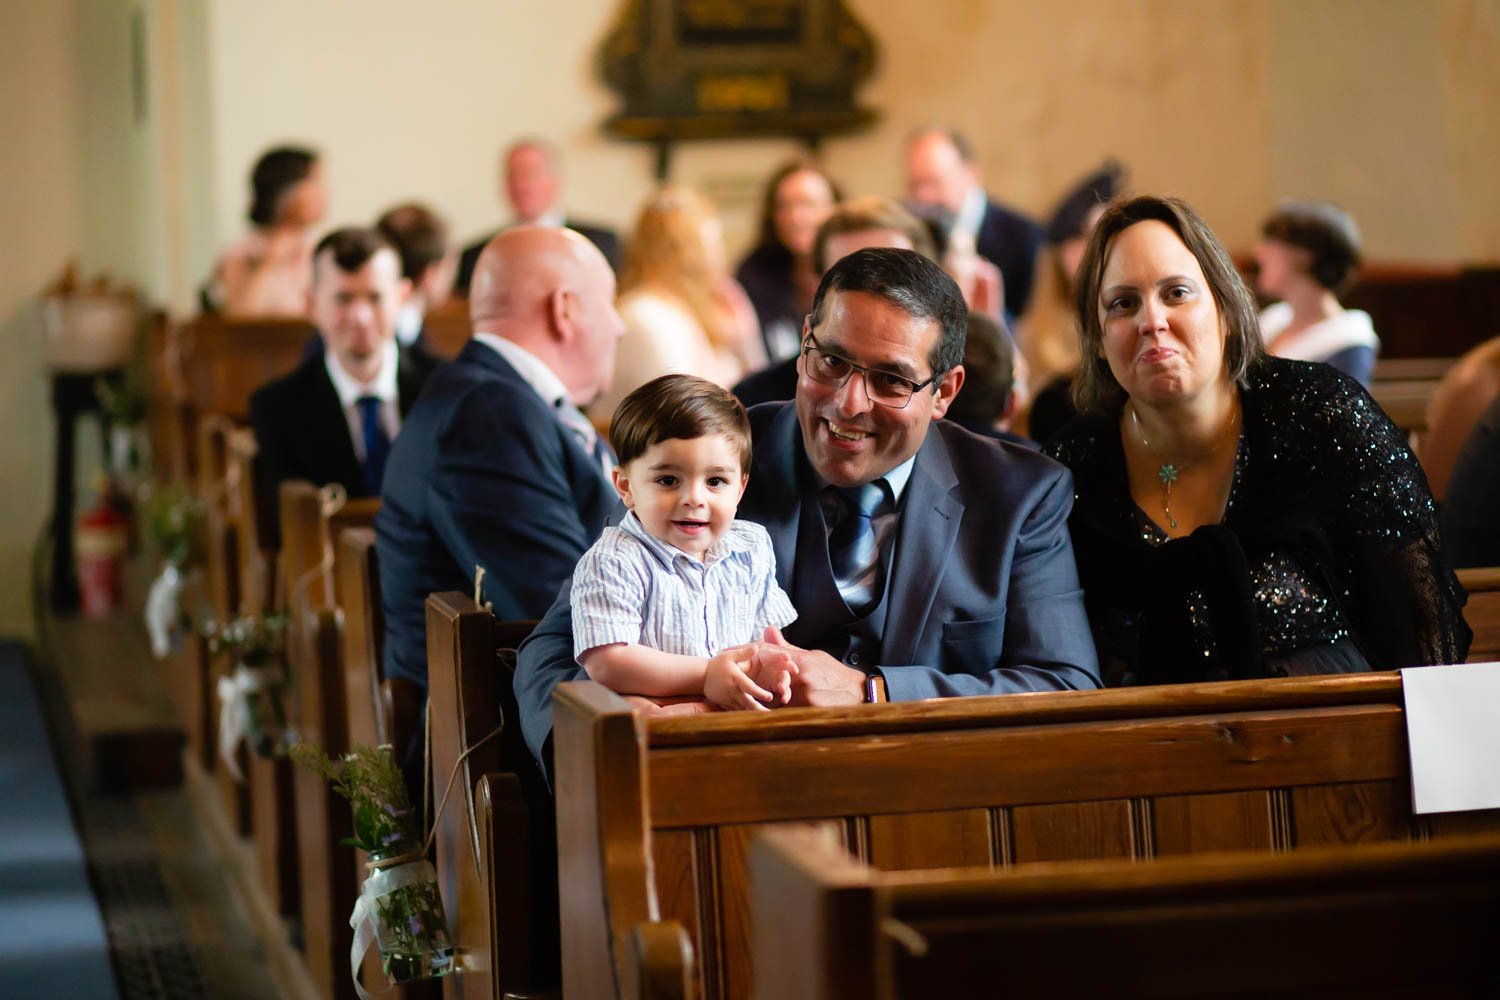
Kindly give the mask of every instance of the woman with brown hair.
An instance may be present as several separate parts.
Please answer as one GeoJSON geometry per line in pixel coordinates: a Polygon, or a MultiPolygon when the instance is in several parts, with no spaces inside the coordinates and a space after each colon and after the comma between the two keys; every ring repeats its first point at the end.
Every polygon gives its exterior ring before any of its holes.
{"type": "Polygon", "coordinates": [[[628,245],[620,282],[619,310],[627,328],[618,348],[613,385],[590,409],[605,420],[621,399],[643,383],[667,373],[692,374],[727,387],[765,362],[755,314],[744,292],[727,271],[720,220],[708,199],[685,186],[662,187],[643,207],[628,245]]]}
{"type": "Polygon", "coordinates": [[[1082,416],[1048,450],[1074,471],[1076,503],[1069,523],[1107,683],[1155,683],[1359,671],[1462,661],[1472,637],[1460,614],[1464,596],[1440,549],[1435,510],[1420,469],[1396,428],[1362,389],[1323,365],[1266,356],[1252,298],[1220,244],[1195,212],[1179,200],[1147,196],[1115,204],[1098,221],[1080,268],[1076,299],[1084,357],[1073,395],[1082,416]]]}
{"type": "Polygon", "coordinates": [[[251,202],[247,217],[254,229],[223,252],[202,295],[204,309],[241,317],[294,317],[306,314],[312,274],[312,252],[316,239],[314,230],[326,214],[328,195],[318,154],[300,147],[279,147],[267,151],[257,161],[251,173],[251,202]]]}

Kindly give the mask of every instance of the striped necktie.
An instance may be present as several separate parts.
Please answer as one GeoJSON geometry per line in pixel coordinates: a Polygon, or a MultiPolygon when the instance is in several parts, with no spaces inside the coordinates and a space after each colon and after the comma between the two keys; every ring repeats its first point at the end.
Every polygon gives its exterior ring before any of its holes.
{"type": "Polygon", "coordinates": [[[866,612],[878,601],[883,582],[880,578],[882,568],[872,519],[886,498],[884,483],[882,479],[853,488],[831,488],[845,506],[844,514],[830,534],[828,543],[831,565],[838,588],[849,608],[858,614],[866,612]]]}
{"type": "Polygon", "coordinates": [[[583,450],[592,456],[606,481],[612,481],[612,472],[616,464],[615,455],[607,442],[602,439],[587,416],[564,397],[560,397],[555,404],[555,410],[561,423],[570,431],[583,450]]]}
{"type": "Polygon", "coordinates": [[[359,398],[357,404],[361,420],[365,458],[363,468],[366,493],[370,496],[380,496],[384,470],[391,446],[390,439],[381,423],[380,416],[381,401],[378,397],[366,395],[359,398]]]}

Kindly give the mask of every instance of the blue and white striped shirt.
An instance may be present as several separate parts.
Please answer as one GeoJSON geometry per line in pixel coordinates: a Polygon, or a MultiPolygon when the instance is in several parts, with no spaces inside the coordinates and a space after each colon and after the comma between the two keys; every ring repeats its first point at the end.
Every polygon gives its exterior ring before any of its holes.
{"type": "Polygon", "coordinates": [[[633,511],[629,512],[618,527],[608,527],[577,564],[571,588],[575,659],[591,648],[613,643],[631,643],[674,654],[709,657],[726,648],[759,640],[768,624],[783,628],[798,617],[789,599],[776,582],[774,554],[768,534],[760,524],[737,519],[701,561],[649,535],[633,511]]]}

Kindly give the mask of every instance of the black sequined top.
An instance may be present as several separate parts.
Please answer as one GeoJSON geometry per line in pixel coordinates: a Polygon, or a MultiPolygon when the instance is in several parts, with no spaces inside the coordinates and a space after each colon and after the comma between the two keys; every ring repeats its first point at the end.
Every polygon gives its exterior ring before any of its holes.
{"type": "Polygon", "coordinates": [[[1397,429],[1361,386],[1325,365],[1269,358],[1251,371],[1241,395],[1243,419],[1228,507],[1220,524],[1202,526],[1187,537],[1171,540],[1137,507],[1130,494],[1117,417],[1075,420],[1047,450],[1075,474],[1075,502],[1070,528],[1106,683],[1162,683],[1366,670],[1462,661],[1472,636],[1460,613],[1466,596],[1441,553],[1434,505],[1424,475],[1397,429]]]}

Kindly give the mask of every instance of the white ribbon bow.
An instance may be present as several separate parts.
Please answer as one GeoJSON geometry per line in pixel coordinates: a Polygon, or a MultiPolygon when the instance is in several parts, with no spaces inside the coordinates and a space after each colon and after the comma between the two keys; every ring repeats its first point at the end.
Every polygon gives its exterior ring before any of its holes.
{"type": "Polygon", "coordinates": [[[144,610],[145,622],[150,638],[152,652],[157,659],[163,659],[168,655],[179,614],[180,600],[185,580],[175,563],[168,562],[150,587],[144,610]]]}
{"type": "Polygon", "coordinates": [[[220,677],[217,683],[217,695],[221,702],[218,748],[220,756],[236,781],[242,783],[244,779],[234,752],[247,735],[249,719],[249,697],[275,684],[274,668],[260,668],[237,664],[232,674],[220,677]]]}
{"type": "Polygon", "coordinates": [[[387,868],[375,869],[365,880],[349,920],[351,928],[355,931],[350,954],[351,977],[360,1000],[371,1000],[371,994],[362,986],[359,975],[365,953],[377,938],[376,923],[378,919],[376,900],[401,888],[426,881],[435,881],[435,872],[425,857],[387,868]]]}

